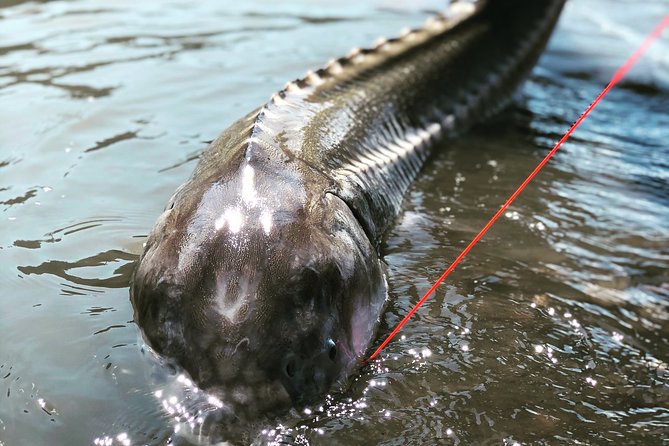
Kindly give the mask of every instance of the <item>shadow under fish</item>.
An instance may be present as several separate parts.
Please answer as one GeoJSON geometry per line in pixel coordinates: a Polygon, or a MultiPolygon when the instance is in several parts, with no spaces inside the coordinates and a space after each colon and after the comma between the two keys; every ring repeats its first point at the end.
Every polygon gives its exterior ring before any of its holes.
{"type": "Polygon", "coordinates": [[[456,2],[444,13],[394,39],[382,39],[373,49],[358,49],[289,84],[264,105],[231,125],[207,148],[190,179],[176,191],[151,232],[133,278],[130,292],[137,322],[153,351],[187,371],[180,379],[206,392],[207,421],[197,421],[223,439],[235,439],[249,425],[322,400],[327,392],[346,387],[347,379],[361,364],[374,335],[388,294],[379,242],[399,212],[405,191],[423,166],[435,141],[453,137],[504,108],[543,50],[563,6],[563,0],[493,0],[478,3],[456,2]]]}

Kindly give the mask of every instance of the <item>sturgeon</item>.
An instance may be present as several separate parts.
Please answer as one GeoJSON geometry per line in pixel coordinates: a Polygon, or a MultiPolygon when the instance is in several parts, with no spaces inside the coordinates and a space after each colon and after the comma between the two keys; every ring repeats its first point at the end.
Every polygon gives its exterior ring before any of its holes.
{"type": "Polygon", "coordinates": [[[539,58],[561,11],[563,0],[491,0],[487,2],[457,2],[420,28],[406,31],[396,38],[379,40],[372,49],[358,49],[288,84],[265,104],[232,124],[204,152],[190,179],[175,192],[150,234],[129,289],[135,317],[147,343],[159,354],[179,364],[198,386],[218,398],[223,418],[234,424],[276,414],[317,401],[335,386],[342,386],[360,364],[373,338],[388,294],[379,242],[399,212],[405,192],[425,162],[435,141],[452,137],[496,113],[510,102],[518,85],[539,58]]]}

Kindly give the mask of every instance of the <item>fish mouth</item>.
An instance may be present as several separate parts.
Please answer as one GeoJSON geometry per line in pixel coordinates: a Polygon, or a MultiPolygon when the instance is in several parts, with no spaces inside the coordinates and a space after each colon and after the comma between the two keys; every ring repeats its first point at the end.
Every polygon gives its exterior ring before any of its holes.
{"type": "Polygon", "coordinates": [[[208,401],[218,409],[216,421],[224,427],[232,427],[238,424],[245,425],[251,420],[271,419],[276,415],[287,411],[293,404],[293,399],[282,382],[275,380],[260,381],[252,384],[242,384],[231,387],[222,388],[220,387],[207,389],[208,401]]]}
{"type": "Polygon", "coordinates": [[[231,444],[248,443],[259,428],[278,419],[279,415],[285,414],[295,403],[281,379],[269,379],[261,372],[248,373],[245,375],[256,377],[251,381],[242,383],[228,384],[205,388],[200,387],[181,366],[159,354],[147,344],[143,343],[141,350],[152,365],[151,379],[155,389],[153,393],[162,412],[171,422],[177,435],[193,441],[197,444],[210,444],[224,442],[231,444]]]}
{"type": "Polygon", "coordinates": [[[263,429],[302,418],[303,413],[309,414],[313,404],[323,400],[325,394],[337,394],[341,389],[338,381],[330,382],[326,366],[334,363],[333,359],[340,359],[346,364],[360,365],[350,361],[349,352],[343,347],[339,348],[334,342],[324,342],[324,348],[319,353],[305,359],[298,351],[286,353],[279,363],[285,367],[279,376],[272,376],[255,362],[248,365],[244,372],[227,382],[214,386],[203,388],[181,366],[159,354],[145,343],[142,349],[154,366],[153,379],[156,390],[154,394],[162,413],[171,421],[176,435],[196,444],[252,444],[263,429]]]}

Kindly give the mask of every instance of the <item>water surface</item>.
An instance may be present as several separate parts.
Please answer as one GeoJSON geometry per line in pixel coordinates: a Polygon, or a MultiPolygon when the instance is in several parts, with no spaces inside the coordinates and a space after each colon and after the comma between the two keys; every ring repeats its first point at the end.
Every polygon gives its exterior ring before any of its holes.
{"type": "MultiPolygon", "coordinates": [[[[427,2],[400,9],[394,2],[320,1],[253,2],[111,1],[76,0],[47,2],[6,1],[0,9],[0,389],[0,445],[34,444],[188,444],[155,392],[165,391],[150,360],[139,351],[141,343],[128,298],[128,281],[146,235],[174,189],[188,177],[206,143],[237,118],[266,101],[284,83],[356,46],[420,23],[436,4],[427,2]]],[[[335,395],[321,406],[266,428],[256,442],[280,441],[297,444],[663,444],[669,436],[669,79],[669,41],[666,34],[620,85],[613,90],[530,187],[378,360],[361,372],[344,395],[335,395]]],[[[406,197],[404,210],[384,243],[391,293],[379,339],[395,325],[608,81],[609,76],[669,8],[666,1],[582,0],[568,4],[550,46],[510,110],[459,140],[442,144],[406,197]]]]}

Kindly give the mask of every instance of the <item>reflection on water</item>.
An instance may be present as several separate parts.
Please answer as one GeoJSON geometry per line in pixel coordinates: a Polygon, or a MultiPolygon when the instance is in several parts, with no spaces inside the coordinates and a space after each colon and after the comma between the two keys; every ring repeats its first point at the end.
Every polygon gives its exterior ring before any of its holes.
{"type": "MultiPolygon", "coordinates": [[[[299,0],[269,4],[222,2],[76,2],[4,2],[0,10],[0,247],[2,295],[0,307],[0,444],[181,444],[206,439],[216,404],[189,388],[186,378],[142,349],[126,289],[144,238],[171,193],[189,175],[200,152],[230,122],[265,101],[284,82],[375,38],[421,22],[427,12],[403,10],[384,2],[309,3],[299,0]]],[[[322,404],[257,427],[257,441],[299,444],[457,444],[600,443],[659,444],[669,431],[669,150],[669,53],[666,35],[594,112],[550,164],[378,360],[361,371],[345,394],[331,395],[322,404]]],[[[662,2],[635,4],[589,0],[568,5],[554,40],[513,108],[458,141],[443,144],[408,194],[403,212],[383,245],[390,274],[391,297],[380,335],[394,326],[580,113],[667,8],[662,2]]]]}
{"type": "MultiPolygon", "coordinates": [[[[103,292],[92,288],[81,288],[85,287],[120,288],[126,288],[134,266],[134,262],[138,256],[121,251],[112,250],[73,262],[50,260],[36,266],[17,266],[18,270],[25,275],[36,274],[51,274],[59,277],[67,281],[70,288],[90,292],[103,292]],[[127,262],[115,268],[110,277],[99,277],[103,272],[103,268],[112,265],[121,261],[127,262]],[[82,268],[95,268],[91,278],[83,277],[82,268]],[[73,271],[82,271],[82,273],[78,274],[69,273],[73,271]]],[[[87,227],[94,228],[95,224],[87,227]]]]}

